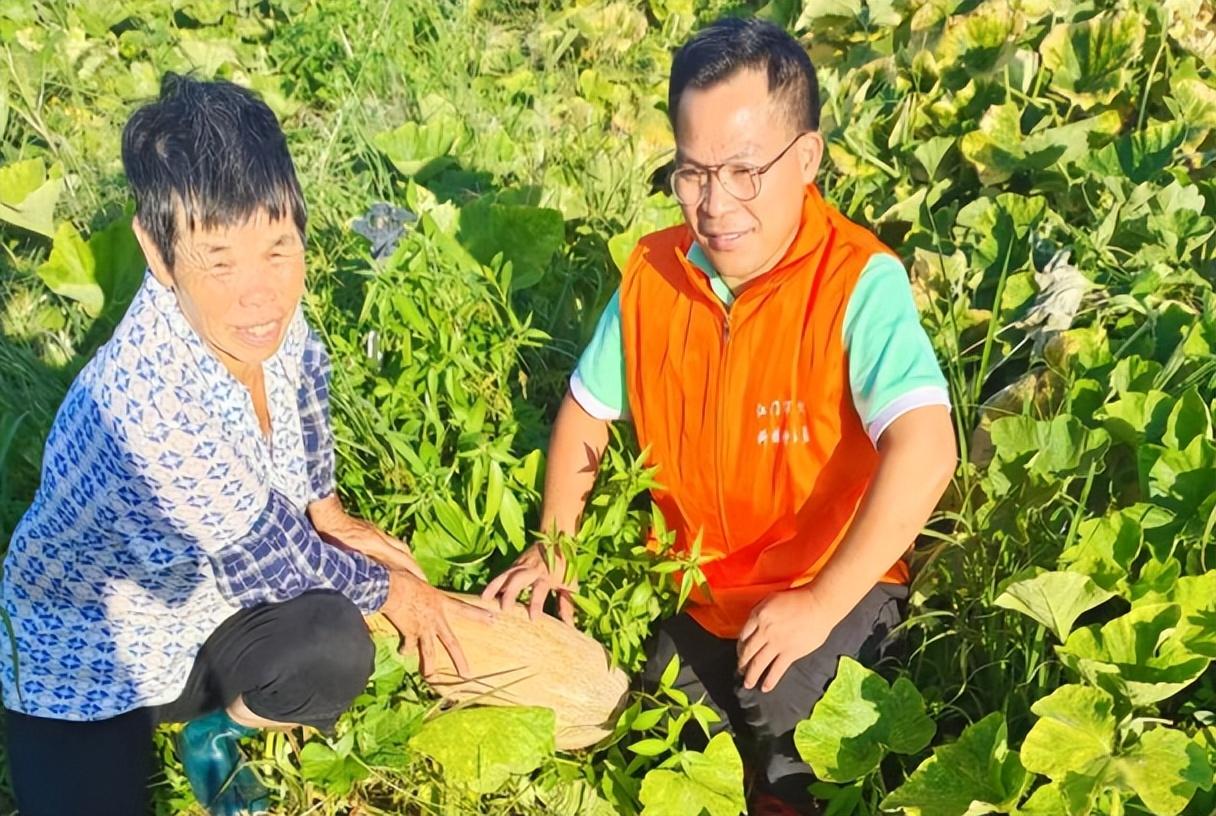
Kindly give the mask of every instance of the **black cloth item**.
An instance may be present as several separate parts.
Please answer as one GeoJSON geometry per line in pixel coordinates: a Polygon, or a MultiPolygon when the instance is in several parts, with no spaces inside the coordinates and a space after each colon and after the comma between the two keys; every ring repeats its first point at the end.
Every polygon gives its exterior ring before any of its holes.
{"type": "MultiPolygon", "coordinates": [[[[809,766],[802,761],[794,745],[794,729],[800,721],[807,718],[835,675],[840,656],[849,656],[870,667],[892,654],[897,641],[890,635],[902,619],[908,588],[902,585],[882,583],[873,588],[832,631],[822,647],[794,662],[772,692],[761,692],[759,682],[754,689],[744,689],[738,669],[737,640],[719,638],[704,629],[686,612],[662,622],[647,645],[647,660],[641,682],[643,690],[653,693],[673,655],[679,655],[680,669],[673,686],[687,694],[691,702],[701,699],[721,717],[711,728],[711,736],[726,729],[732,733],[760,789],[794,805],[810,803],[808,788],[814,779],[809,766]]],[[[703,750],[708,740],[696,722],[687,724],[681,736],[687,749],[703,750]]]]}
{"type": "Polygon", "coordinates": [[[88,722],[50,719],[6,711],[7,750],[10,774],[20,816],[138,816],[147,812],[147,785],[152,766],[152,733],[159,722],[183,722],[230,705],[239,695],[253,713],[268,720],[331,729],[338,717],[365,688],[374,665],[374,648],[360,611],[350,600],[332,590],[315,590],[282,603],[266,604],[238,611],[222,623],[200,649],[181,697],[165,706],[137,709],[110,719],[88,722]]]}

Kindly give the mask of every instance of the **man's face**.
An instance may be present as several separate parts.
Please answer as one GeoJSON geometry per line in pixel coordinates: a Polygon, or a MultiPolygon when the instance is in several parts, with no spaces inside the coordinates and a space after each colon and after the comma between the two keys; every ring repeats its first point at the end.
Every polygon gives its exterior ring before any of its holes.
{"type": "MultiPolygon", "coordinates": [[[[729,283],[743,283],[772,269],[791,245],[800,224],[805,187],[814,180],[823,151],[820,134],[812,132],[802,136],[760,179],[760,193],[748,202],[734,197],[711,175],[699,201],[681,202],[684,217],[714,268],[729,283]]],[[[707,88],[684,90],[676,115],[677,169],[725,164],[753,167],[765,166],[799,135],[781,101],[770,98],[766,71],[746,70],[707,88]]]]}
{"type": "Polygon", "coordinates": [[[179,305],[187,320],[227,368],[237,377],[270,358],[279,348],[304,291],[305,270],[303,242],[291,218],[272,219],[263,209],[243,224],[206,230],[192,230],[179,219],[173,269],[165,269],[163,262],[153,263],[146,243],[143,248],[160,282],[175,289],[179,305]]]}

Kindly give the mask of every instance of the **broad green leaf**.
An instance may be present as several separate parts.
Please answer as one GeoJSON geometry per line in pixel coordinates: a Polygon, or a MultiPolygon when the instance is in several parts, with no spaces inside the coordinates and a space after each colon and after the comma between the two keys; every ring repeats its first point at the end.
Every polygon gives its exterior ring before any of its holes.
{"type": "Polygon", "coordinates": [[[394,636],[379,636],[374,638],[375,652],[374,670],[370,679],[375,696],[385,698],[399,690],[407,672],[405,660],[398,650],[399,638],[394,636]]]}
{"type": "Polygon", "coordinates": [[[656,19],[662,22],[675,15],[686,16],[691,16],[695,14],[694,4],[692,0],[649,0],[649,5],[656,19]]]}
{"type": "MultiPolygon", "coordinates": [[[[211,24],[216,24],[232,9],[222,0],[185,0],[179,4],[181,11],[200,23],[211,24]]],[[[115,14],[116,22],[120,22],[126,17],[115,14]]]]}
{"type": "Polygon", "coordinates": [[[1076,630],[1057,651],[1065,665],[1092,683],[1137,707],[1165,700],[1182,690],[1200,676],[1209,664],[1209,659],[1191,652],[1174,634],[1182,613],[1178,604],[1149,604],[1133,608],[1130,612],[1100,626],[1096,625],[1076,630]]]}
{"type": "Polygon", "coordinates": [[[1138,355],[1132,355],[1120,359],[1113,368],[1111,374],[1111,384],[1119,395],[1126,395],[1130,392],[1150,392],[1163,369],[1161,364],[1153,360],[1148,360],[1138,355]]]}
{"type": "Polygon", "coordinates": [[[973,264],[993,273],[1021,271],[1029,259],[1029,237],[1046,213],[1046,199],[1040,196],[1026,197],[1011,193],[1002,193],[993,198],[984,197],[970,203],[959,210],[956,224],[971,231],[971,236],[975,243],[975,251],[972,258],[973,264]]]}
{"type": "Polygon", "coordinates": [[[354,738],[354,733],[349,733],[331,747],[318,741],[309,742],[301,749],[299,758],[301,773],[304,778],[318,785],[331,794],[341,796],[347,795],[356,783],[366,779],[369,775],[368,769],[351,755],[354,738]]]}
{"type": "Polygon", "coordinates": [[[0,220],[51,238],[56,233],[53,221],[54,209],[63,185],[63,178],[56,176],[48,178],[44,162],[40,159],[29,159],[0,167],[0,220]]]}
{"type": "Polygon", "coordinates": [[[1030,781],[1015,752],[1008,750],[1005,720],[1000,713],[992,713],[967,728],[956,742],[934,748],[933,756],[924,762],[896,789],[881,802],[883,810],[901,810],[908,816],[967,816],[995,812],[1010,813],[1030,781]]]}
{"type": "Polygon", "coordinates": [[[608,240],[608,245],[611,256],[619,271],[624,271],[626,262],[640,239],[645,235],[674,225],[680,222],[682,216],[680,208],[674,198],[665,194],[654,194],[647,199],[636,214],[630,227],[625,231],[612,236],[608,240]]]}
{"type": "Polygon", "coordinates": [[[1031,155],[1053,155],[1056,166],[1075,162],[1109,141],[1122,130],[1122,119],[1117,112],[1108,110],[1091,117],[1061,125],[1037,130],[1026,136],[1023,148],[1031,155]]]}
{"type": "Polygon", "coordinates": [[[1101,588],[1114,592],[1126,587],[1128,568],[1133,562],[1143,546],[1143,531],[1141,525],[1132,512],[1126,510],[1103,517],[1084,519],[1078,529],[1077,542],[1060,554],[1059,566],[1087,576],[1101,588]]]}
{"type": "Polygon", "coordinates": [[[1035,577],[1012,584],[994,601],[997,606],[1023,613],[1048,628],[1062,642],[1066,641],[1074,623],[1081,614],[1113,597],[1115,593],[1103,589],[1087,576],[1076,572],[1057,572],[1045,572],[1035,577]]]}
{"type": "Polygon", "coordinates": [[[1121,777],[1139,796],[1152,813],[1162,816],[1173,816],[1181,812],[1198,789],[1211,787],[1212,771],[1204,750],[1188,738],[1183,732],[1169,728],[1155,728],[1146,732],[1134,746],[1118,760],[1118,771],[1121,777]]]}
{"type": "Polygon", "coordinates": [[[965,157],[975,165],[984,184],[1000,184],[1019,171],[1040,171],[1058,163],[1065,164],[1085,156],[1102,142],[1117,134],[1122,125],[1120,116],[1111,110],[1094,117],[1064,125],[1040,130],[1024,137],[1020,125],[1021,107],[1010,102],[990,108],[983,116],[976,131],[966,134],[959,143],[965,157]]]}
{"type": "Polygon", "coordinates": [[[896,27],[902,22],[905,5],[897,0],[867,0],[867,21],[872,28],[896,27]]]}
{"type": "Polygon", "coordinates": [[[980,4],[969,13],[950,17],[935,55],[942,68],[971,76],[990,71],[1001,65],[1012,52],[1014,26],[1016,21],[1009,4],[1000,0],[989,0],[980,4]]]}
{"type": "MultiPolygon", "coordinates": [[[[1149,259],[1169,261],[1184,261],[1216,231],[1216,222],[1210,217],[1201,214],[1205,206],[1205,198],[1196,185],[1185,184],[1175,180],[1159,190],[1152,203],[1152,212],[1148,215],[1145,224],[1150,234],[1139,254],[1149,259]]],[[[1206,357],[1212,353],[1212,345],[1202,342],[1202,334],[1187,332],[1189,339],[1199,339],[1200,355],[1206,357]]]]}
{"type": "MultiPolygon", "coordinates": [[[[980,120],[979,129],[963,136],[959,143],[962,154],[975,165],[982,183],[988,185],[1001,183],[1028,164],[1028,157],[1023,142],[1020,121],[1021,108],[1013,103],[1006,103],[989,109],[980,120]]],[[[1030,163],[1041,169],[1049,164],[1049,160],[1038,163],[1036,157],[1030,157],[1030,163]]]]}
{"type": "Polygon", "coordinates": [[[1181,395],[1168,419],[1165,432],[1162,438],[1162,443],[1170,448],[1184,449],[1197,437],[1210,438],[1212,425],[1207,406],[1196,388],[1189,388],[1181,395]]]}
{"type": "Polygon", "coordinates": [[[1030,467],[1032,472],[1048,475],[1078,469],[1089,455],[1104,452],[1110,440],[1104,431],[1088,429],[1073,417],[1064,415],[1053,418],[1045,427],[1039,426],[1040,438],[1044,447],[1032,457],[1030,467]]]}
{"type": "Polygon", "coordinates": [[[1109,338],[1105,328],[1099,325],[1071,329],[1061,333],[1046,345],[1045,356],[1051,366],[1058,371],[1070,371],[1079,375],[1092,378],[1095,372],[1089,369],[1101,369],[1114,362],[1109,338]]]}
{"type": "Polygon", "coordinates": [[[1060,414],[1047,421],[1036,420],[1027,416],[1006,417],[995,420],[990,427],[991,439],[995,449],[995,456],[990,465],[990,476],[1005,484],[1023,481],[1028,476],[1040,483],[1056,482],[1061,474],[1079,474],[1100,458],[1109,447],[1110,438],[1104,430],[1086,428],[1074,415],[1060,414]]]}
{"type": "Polygon", "coordinates": [[[865,775],[876,767],[886,752],[877,734],[871,734],[882,718],[881,703],[889,694],[889,688],[882,678],[847,657],[840,660],[836,676],[812,711],[810,718],[798,724],[795,734],[795,745],[803,759],[809,763],[818,778],[835,782],[847,782],[865,775]]]}
{"type": "Polygon", "coordinates": [[[935,731],[935,725],[925,714],[923,698],[909,680],[901,677],[892,687],[879,675],[846,656],[841,658],[835,677],[807,720],[799,723],[795,731],[794,743],[803,759],[809,763],[818,778],[833,782],[848,782],[866,775],[876,768],[889,750],[911,755],[925,748],[935,731]]]}
{"type": "Polygon", "coordinates": [[[936,724],[926,715],[924,699],[912,681],[905,677],[898,677],[891,686],[891,694],[882,710],[882,716],[890,722],[887,731],[887,745],[892,752],[907,755],[917,754],[928,746],[936,732],[936,724]]]}
{"type": "Polygon", "coordinates": [[[38,269],[37,273],[52,291],[59,295],[79,302],[92,318],[103,313],[114,322],[119,318],[142,281],[145,264],[142,253],[131,229],[131,219],[126,216],[95,232],[86,243],[70,223],[62,222],[56,232],[50,256],[38,269]]]}
{"type": "Polygon", "coordinates": [[[247,83],[251,89],[257,92],[276,115],[282,120],[293,116],[302,108],[302,103],[290,96],[285,88],[284,77],[277,74],[260,72],[247,76],[247,83]]]}
{"type": "Polygon", "coordinates": [[[88,246],[94,260],[97,279],[103,291],[104,303],[102,316],[115,323],[122,316],[143,281],[147,265],[141,249],[132,229],[130,216],[118,219],[90,236],[88,246]]]}
{"type": "Polygon", "coordinates": [[[226,66],[238,66],[242,63],[240,57],[232,44],[215,36],[214,32],[207,29],[182,29],[178,49],[187,66],[204,78],[213,78],[226,66]]]}
{"type": "Polygon", "coordinates": [[[1015,811],[1018,816],[1091,816],[1097,799],[1104,788],[1104,778],[1080,774],[1070,774],[1062,781],[1055,781],[1037,788],[1023,805],[1015,811]]]}
{"type": "Polygon", "coordinates": [[[1132,391],[1102,407],[1100,418],[1104,427],[1117,440],[1134,448],[1146,441],[1157,443],[1164,432],[1173,404],[1168,394],[1160,391],[1153,390],[1146,392],[1132,391]]]}
{"type": "Polygon", "coordinates": [[[1142,129],[1123,135],[1112,143],[1079,160],[1078,166],[1095,175],[1125,176],[1134,183],[1139,184],[1156,179],[1171,162],[1176,151],[1183,143],[1187,132],[1184,122],[1151,122],[1142,129]]]}
{"type": "Polygon", "coordinates": [[[1061,23],[1051,29],[1040,45],[1044,66],[1052,72],[1051,87],[1084,109],[1110,103],[1119,93],[1128,89],[1129,67],[1138,59],[1143,43],[1147,26],[1144,18],[1136,12],[1106,12],[1079,23],[1061,23]]]}
{"type": "Polygon", "coordinates": [[[427,710],[422,704],[402,702],[391,708],[372,708],[360,721],[354,732],[359,755],[368,766],[398,769],[405,766],[409,757],[408,743],[424,723],[427,710]]]}
{"type": "Polygon", "coordinates": [[[454,160],[449,156],[455,147],[465,136],[461,122],[453,117],[442,116],[424,124],[412,121],[406,122],[394,130],[380,133],[373,138],[373,145],[386,155],[399,172],[406,176],[427,178],[451,165],[454,160]]]}
{"type": "Polygon", "coordinates": [[[743,786],[743,764],[737,749],[730,735],[724,732],[712,737],[704,753],[686,751],[679,754],[674,767],[661,767],[648,772],[642,782],[639,798],[643,806],[642,816],[690,816],[704,814],[711,816],[739,816],[746,808],[743,786]]]}
{"type": "Polygon", "coordinates": [[[1199,575],[1189,575],[1181,577],[1165,592],[1148,594],[1139,600],[1146,605],[1165,603],[1177,604],[1182,608],[1184,615],[1209,611],[1216,611],[1216,570],[1212,570],[1199,575]]]}
{"type": "Polygon", "coordinates": [[[565,238],[565,224],[560,212],[553,209],[497,203],[486,197],[461,208],[457,238],[480,263],[488,266],[496,254],[502,253],[504,259],[512,264],[512,290],[524,290],[540,281],[552,258],[563,245],[565,238]]]}
{"type": "Polygon", "coordinates": [[[37,270],[39,276],[54,293],[79,302],[90,316],[97,316],[103,308],[105,295],[98,277],[95,258],[89,246],[69,222],[63,222],[56,231],[50,256],[37,270]]]}
{"type": "MultiPolygon", "coordinates": [[[[955,144],[955,138],[948,136],[936,136],[919,142],[913,151],[913,155],[921,165],[930,180],[935,178],[944,157],[955,144]]],[[[917,248],[916,253],[924,252],[922,248],[917,248]]]]}
{"type": "Polygon", "coordinates": [[[1109,759],[1114,749],[1117,720],[1113,712],[1114,700],[1106,691],[1086,686],[1066,684],[1033,704],[1032,710],[1039,718],[1026,737],[1021,748],[1021,762],[1028,771],[1044,775],[1054,780],[1062,780],[1070,773],[1088,771],[1091,767],[1109,759]]]}
{"type": "Polygon", "coordinates": [[[539,767],[554,751],[555,715],[549,708],[514,708],[476,707],[448,711],[428,721],[411,740],[410,745],[414,750],[435,760],[442,767],[445,779],[451,784],[484,794],[497,791],[513,776],[527,774],[539,767]]]}
{"type": "Polygon", "coordinates": [[[1175,603],[1182,608],[1183,618],[1174,634],[1190,650],[1205,657],[1216,658],[1216,569],[1200,575],[1188,575],[1179,577],[1167,587],[1161,590],[1153,589],[1138,599],[1138,603],[1148,604],[1161,603],[1175,603]]]}
{"type": "Polygon", "coordinates": [[[1203,505],[1212,492],[1211,486],[1216,483],[1216,445],[1204,437],[1197,436],[1183,449],[1146,446],[1140,449],[1142,475],[1150,496],[1157,500],[1160,504],[1184,517],[1203,505]]]}
{"type": "MultiPolygon", "coordinates": [[[[81,25],[91,37],[105,37],[111,28],[127,19],[131,13],[129,6],[116,0],[99,0],[97,2],[75,10],[81,25]]],[[[194,3],[184,3],[188,9],[194,3]]]]}
{"type": "Polygon", "coordinates": [[[1163,594],[1172,590],[1181,574],[1182,566],[1176,558],[1156,552],[1152,552],[1152,557],[1143,564],[1136,581],[1131,587],[1129,594],[1134,606],[1143,606],[1142,597],[1149,594],[1163,594]]]}
{"type": "Polygon", "coordinates": [[[1176,74],[1171,79],[1170,97],[1166,99],[1166,103],[1174,114],[1177,121],[1184,123],[1192,135],[1192,139],[1201,139],[1209,129],[1216,129],[1216,87],[1195,75],[1187,76],[1176,74]]]}
{"type": "Polygon", "coordinates": [[[813,28],[816,20],[824,18],[842,18],[847,19],[856,18],[861,15],[863,6],[862,0],[806,0],[801,4],[802,12],[795,25],[795,31],[805,31],[813,28]]]}
{"type": "Polygon", "coordinates": [[[592,4],[579,8],[568,19],[590,43],[594,43],[593,55],[599,53],[624,53],[645,37],[648,27],[648,22],[642,10],[622,0],[611,0],[605,3],[592,4]]]}

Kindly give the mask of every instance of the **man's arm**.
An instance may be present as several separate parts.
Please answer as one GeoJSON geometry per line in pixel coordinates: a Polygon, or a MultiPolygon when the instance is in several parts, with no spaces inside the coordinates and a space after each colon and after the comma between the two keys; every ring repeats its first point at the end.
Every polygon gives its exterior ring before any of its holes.
{"type": "MultiPolygon", "coordinates": [[[[610,421],[596,418],[583,409],[568,390],[563,400],[553,430],[548,451],[541,517],[541,530],[549,534],[575,535],[587,499],[593,487],[603,453],[608,443],[610,421]]],[[[528,611],[533,618],[542,613],[545,599],[550,592],[557,594],[559,616],[568,623],[573,623],[573,604],[570,596],[576,587],[565,579],[565,562],[559,555],[555,555],[554,571],[550,571],[545,555],[539,544],[534,544],[517,559],[514,565],[491,581],[481,595],[487,599],[497,597],[503,609],[508,608],[525,588],[533,589],[528,611]]]]}
{"type": "Polygon", "coordinates": [[[925,406],[900,416],[883,432],[878,444],[879,464],[853,522],[832,558],[809,584],[775,594],[758,604],[741,632],[739,642],[739,666],[746,688],[753,688],[763,676],[762,691],[772,690],[793,662],[820,647],[837,624],[859,603],[915,541],[950,481],[957,464],[957,450],[949,410],[943,406],[925,406]]]}

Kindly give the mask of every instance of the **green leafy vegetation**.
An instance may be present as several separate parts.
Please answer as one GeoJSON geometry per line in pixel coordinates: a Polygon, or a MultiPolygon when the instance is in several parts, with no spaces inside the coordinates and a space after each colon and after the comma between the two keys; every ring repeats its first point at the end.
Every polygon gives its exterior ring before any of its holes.
{"type": "MultiPolygon", "coordinates": [[[[1211,0],[774,0],[766,5],[708,0],[269,2],[0,0],[0,476],[0,541],[6,540],[36,489],[42,444],[65,388],[119,319],[142,271],[118,156],[120,126],[167,69],[233,79],[259,90],[283,120],[310,208],[308,313],[332,351],[340,491],[352,509],[410,541],[431,580],[462,591],[478,588],[534,538],[548,427],[574,361],[618,282],[618,266],[640,234],[679,220],[661,172],[672,151],[664,106],[670,51],[700,23],[725,13],[766,15],[803,37],[819,68],[829,160],[821,185],[831,202],[875,231],[906,260],[922,316],[949,377],[963,458],[952,486],[916,550],[904,659],[873,672],[846,660],[823,702],[796,733],[832,816],[883,811],[925,816],[976,814],[1209,814],[1215,811],[1216,648],[1216,7],[1211,0]],[[381,257],[351,226],[379,200],[410,212],[397,248],[381,257]]],[[[330,738],[311,732],[266,735],[245,746],[284,813],[727,814],[743,810],[743,764],[728,736],[715,736],[703,753],[682,749],[682,729],[713,729],[713,711],[666,684],[652,695],[635,694],[606,743],[576,755],[555,752],[544,711],[443,710],[390,643],[379,643],[374,681],[330,738]]],[[[658,520],[644,494],[653,480],[622,427],[577,538],[562,542],[580,579],[580,623],[629,672],[641,668],[643,642],[656,619],[673,612],[697,576],[693,558],[644,550],[644,531],[658,520]]],[[[197,812],[165,732],[158,744],[157,813],[197,812]]]]}

